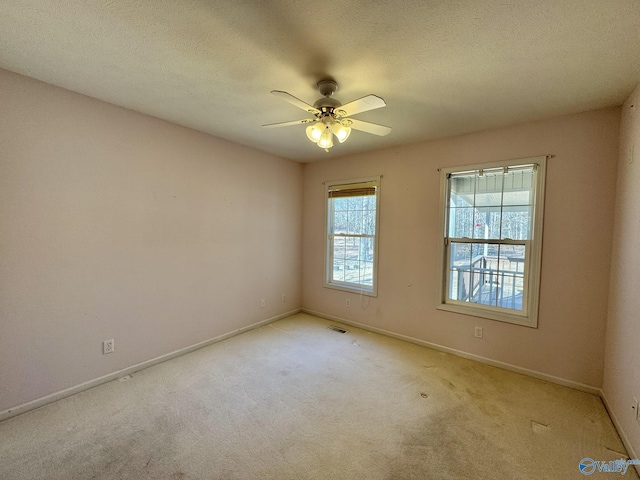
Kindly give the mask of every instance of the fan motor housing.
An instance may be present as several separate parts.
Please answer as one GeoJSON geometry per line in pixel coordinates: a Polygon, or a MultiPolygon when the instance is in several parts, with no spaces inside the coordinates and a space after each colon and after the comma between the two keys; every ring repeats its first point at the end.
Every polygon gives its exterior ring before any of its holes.
{"type": "Polygon", "coordinates": [[[332,114],[334,109],[342,105],[337,99],[331,97],[338,88],[337,82],[331,79],[323,79],[316,84],[319,91],[324,97],[319,99],[312,105],[317,109],[324,113],[328,113],[332,114]]]}
{"type": "Polygon", "coordinates": [[[324,111],[330,109],[332,110],[336,108],[341,106],[341,102],[334,98],[328,97],[324,97],[317,100],[313,105],[313,107],[319,110],[324,111]]]}

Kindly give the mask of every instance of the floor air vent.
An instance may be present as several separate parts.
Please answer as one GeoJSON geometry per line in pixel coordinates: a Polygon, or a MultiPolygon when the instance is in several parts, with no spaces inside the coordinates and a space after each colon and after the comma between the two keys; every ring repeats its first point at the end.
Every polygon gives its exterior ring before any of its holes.
{"type": "Polygon", "coordinates": [[[339,333],[344,334],[348,333],[348,331],[339,327],[335,326],[329,326],[328,329],[335,331],[339,333]]]}

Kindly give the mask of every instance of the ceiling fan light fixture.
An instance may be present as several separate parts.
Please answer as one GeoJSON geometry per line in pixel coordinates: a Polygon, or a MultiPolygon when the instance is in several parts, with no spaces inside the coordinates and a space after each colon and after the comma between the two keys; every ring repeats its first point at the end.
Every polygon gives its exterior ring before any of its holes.
{"type": "Polygon", "coordinates": [[[324,129],[322,125],[317,123],[316,124],[306,127],[306,132],[308,139],[314,143],[315,143],[319,142],[324,129]]]}
{"type": "Polygon", "coordinates": [[[323,131],[319,140],[317,144],[320,148],[327,149],[333,147],[333,134],[330,126],[326,126],[323,131]]]}
{"type": "Polygon", "coordinates": [[[333,134],[337,137],[340,143],[342,143],[347,140],[347,139],[350,135],[351,131],[351,128],[343,126],[341,123],[337,122],[332,127],[333,134]]]}

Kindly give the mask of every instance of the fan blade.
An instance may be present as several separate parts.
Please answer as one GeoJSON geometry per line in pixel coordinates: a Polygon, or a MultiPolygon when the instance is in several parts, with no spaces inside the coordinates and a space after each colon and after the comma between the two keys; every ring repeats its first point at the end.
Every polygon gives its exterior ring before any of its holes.
{"type": "Polygon", "coordinates": [[[317,117],[316,119],[307,119],[285,122],[270,124],[262,125],[263,128],[269,128],[280,127],[296,125],[313,123],[318,121],[317,117]]]}
{"type": "Polygon", "coordinates": [[[351,119],[346,119],[341,122],[344,126],[349,126],[354,129],[380,136],[384,136],[390,133],[392,129],[389,127],[381,125],[363,121],[349,118],[351,119]],[[351,121],[350,125],[346,124],[351,121]]]}
{"type": "Polygon", "coordinates": [[[354,115],[363,112],[387,106],[385,102],[382,98],[375,95],[369,95],[353,101],[352,101],[335,109],[336,116],[343,117],[354,115]]]}
{"type": "Polygon", "coordinates": [[[289,103],[310,113],[315,115],[320,113],[320,111],[314,107],[308,104],[286,92],[282,91],[272,90],[271,94],[289,103]]]}

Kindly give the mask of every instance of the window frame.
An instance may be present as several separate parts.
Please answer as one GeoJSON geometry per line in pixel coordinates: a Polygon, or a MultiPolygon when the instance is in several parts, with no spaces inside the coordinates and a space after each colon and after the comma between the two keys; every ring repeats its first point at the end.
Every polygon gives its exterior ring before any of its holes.
{"type": "Polygon", "coordinates": [[[440,173],[439,239],[440,245],[438,249],[438,288],[437,309],[530,327],[537,328],[538,319],[542,250],[545,189],[547,155],[478,164],[441,168],[440,173]],[[450,246],[448,226],[449,218],[449,179],[451,174],[487,169],[520,166],[529,164],[536,165],[532,221],[530,227],[531,234],[529,240],[503,240],[477,241],[482,239],[470,239],[478,243],[524,244],[528,251],[524,266],[523,311],[519,312],[508,308],[457,301],[448,299],[450,246]]]}
{"type": "Polygon", "coordinates": [[[373,297],[378,297],[378,268],[379,246],[380,214],[381,182],[382,176],[371,176],[373,177],[358,178],[356,179],[324,182],[325,188],[325,259],[325,269],[323,287],[373,297]],[[332,227],[334,218],[332,204],[330,201],[329,193],[333,187],[372,183],[376,188],[376,204],[374,241],[373,258],[372,287],[340,281],[332,279],[333,267],[333,240],[332,227]]]}

